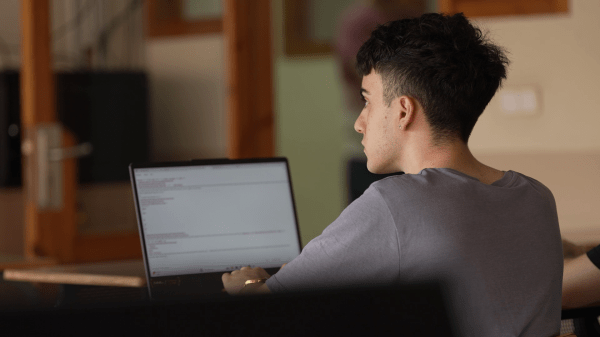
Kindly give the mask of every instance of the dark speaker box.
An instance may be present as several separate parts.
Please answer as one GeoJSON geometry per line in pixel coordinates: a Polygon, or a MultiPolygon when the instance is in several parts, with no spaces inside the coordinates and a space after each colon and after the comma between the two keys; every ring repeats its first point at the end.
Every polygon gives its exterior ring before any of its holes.
{"type": "MultiPolygon", "coordinates": [[[[58,73],[55,78],[57,112],[58,118],[62,125],[74,133],[79,143],[88,142],[93,146],[93,154],[78,159],[78,177],[80,183],[125,181],[129,179],[128,168],[129,163],[148,161],[149,155],[148,97],[147,78],[144,72],[108,72],[82,71],[58,73]]],[[[0,186],[21,186],[20,119],[20,88],[18,71],[2,71],[0,75],[0,167],[0,186]]]]}
{"type": "Polygon", "coordinates": [[[4,71],[0,73],[0,187],[21,186],[21,140],[20,105],[20,93],[18,72],[14,71],[4,71]]]}
{"type": "Polygon", "coordinates": [[[403,172],[384,174],[374,174],[368,171],[367,166],[367,159],[353,158],[347,161],[347,169],[346,173],[348,192],[348,204],[352,203],[356,199],[361,196],[368,187],[373,183],[381,179],[391,176],[404,174],[403,172]]]}

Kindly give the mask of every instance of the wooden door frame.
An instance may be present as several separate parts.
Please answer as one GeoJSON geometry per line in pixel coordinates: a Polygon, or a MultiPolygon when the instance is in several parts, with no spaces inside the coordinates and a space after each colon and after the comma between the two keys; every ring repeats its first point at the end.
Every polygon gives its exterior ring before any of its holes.
{"type": "MultiPolygon", "coordinates": [[[[50,27],[50,0],[21,0],[22,31],[21,104],[22,144],[30,146],[30,153],[23,155],[23,181],[25,200],[24,248],[26,258],[34,258],[40,256],[48,256],[60,261],[71,261],[73,257],[72,245],[69,244],[75,236],[76,211],[75,207],[76,173],[76,164],[74,158],[63,162],[64,173],[62,178],[64,195],[63,208],[57,211],[50,211],[39,208],[36,200],[38,163],[36,157],[35,135],[37,126],[57,122],[54,76],[52,69],[50,27]]],[[[75,145],[73,135],[64,134],[62,146],[67,147],[75,145]]]]}
{"type": "Polygon", "coordinates": [[[273,92],[273,60],[271,18],[271,0],[256,0],[250,1],[224,0],[224,15],[223,19],[224,37],[226,44],[227,94],[228,142],[228,157],[235,158],[272,157],[275,151],[274,133],[273,92]]]}
{"type": "Polygon", "coordinates": [[[467,17],[481,17],[502,16],[523,15],[555,13],[566,13],[569,11],[568,0],[495,0],[487,1],[465,0],[439,0],[438,5],[439,12],[450,14],[461,12],[467,17]]]}
{"type": "MultiPolygon", "coordinates": [[[[63,206],[61,210],[46,210],[39,207],[36,202],[37,168],[34,135],[37,126],[57,122],[54,74],[52,67],[50,25],[50,0],[21,0],[22,25],[21,116],[23,134],[22,143],[32,146],[30,154],[23,156],[23,184],[25,193],[24,250],[25,257],[29,262],[44,257],[52,259],[57,263],[81,262],[141,258],[140,236],[136,233],[118,233],[106,235],[87,236],[78,233],[76,204],[77,182],[77,163],[75,158],[63,159],[63,206]]],[[[64,129],[62,146],[66,148],[76,146],[76,139],[70,131],[64,129]]]]}

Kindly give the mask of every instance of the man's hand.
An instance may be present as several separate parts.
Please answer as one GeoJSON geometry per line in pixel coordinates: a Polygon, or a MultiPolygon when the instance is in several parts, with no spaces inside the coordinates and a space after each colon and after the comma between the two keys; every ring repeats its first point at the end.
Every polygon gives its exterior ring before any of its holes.
{"type": "Polygon", "coordinates": [[[230,273],[223,274],[222,279],[225,289],[229,295],[260,293],[268,293],[269,291],[265,283],[250,284],[244,287],[246,280],[268,278],[271,276],[262,268],[258,267],[254,268],[247,267],[243,267],[239,270],[236,270],[230,273]]]}

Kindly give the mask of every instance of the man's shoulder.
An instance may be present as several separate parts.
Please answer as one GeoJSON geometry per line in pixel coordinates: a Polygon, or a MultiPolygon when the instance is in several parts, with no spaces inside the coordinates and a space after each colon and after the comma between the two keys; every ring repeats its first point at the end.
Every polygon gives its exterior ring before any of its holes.
{"type": "Polygon", "coordinates": [[[517,193],[522,194],[525,190],[541,196],[543,200],[554,201],[553,195],[549,188],[536,179],[512,170],[506,171],[502,179],[491,184],[485,184],[474,178],[450,169],[426,169],[417,174],[408,174],[386,177],[375,182],[369,187],[370,193],[380,194],[384,199],[392,198],[397,200],[404,197],[413,199],[424,198],[435,198],[459,194],[491,195],[511,193],[517,193]]]}
{"type": "Polygon", "coordinates": [[[417,174],[402,174],[383,178],[371,184],[364,194],[368,197],[370,194],[370,199],[375,198],[388,202],[390,199],[394,200],[394,203],[399,202],[405,198],[419,198],[420,195],[430,193],[432,185],[427,179],[417,174]]]}
{"type": "Polygon", "coordinates": [[[436,170],[426,169],[417,174],[405,174],[390,176],[379,180],[373,183],[371,187],[380,191],[380,192],[384,192],[389,190],[398,191],[400,190],[408,192],[421,190],[426,187],[441,186],[446,186],[459,183],[452,174],[448,175],[448,173],[436,170]]]}
{"type": "Polygon", "coordinates": [[[521,179],[527,182],[537,189],[541,192],[548,193],[552,194],[551,193],[550,189],[548,187],[538,180],[534,178],[521,173],[515,171],[511,171],[521,179]]]}

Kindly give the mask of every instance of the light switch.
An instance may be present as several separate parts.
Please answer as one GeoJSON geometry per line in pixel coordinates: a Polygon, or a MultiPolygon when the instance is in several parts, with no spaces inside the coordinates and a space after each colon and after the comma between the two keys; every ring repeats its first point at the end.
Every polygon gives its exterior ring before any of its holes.
{"type": "Polygon", "coordinates": [[[532,116],[540,114],[541,110],[539,105],[540,99],[539,90],[534,86],[521,86],[517,87],[511,87],[501,90],[500,95],[500,107],[503,114],[509,116],[532,116]]]}

